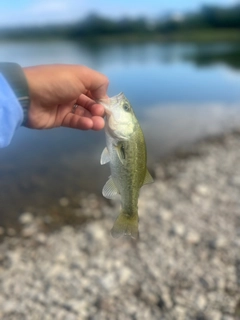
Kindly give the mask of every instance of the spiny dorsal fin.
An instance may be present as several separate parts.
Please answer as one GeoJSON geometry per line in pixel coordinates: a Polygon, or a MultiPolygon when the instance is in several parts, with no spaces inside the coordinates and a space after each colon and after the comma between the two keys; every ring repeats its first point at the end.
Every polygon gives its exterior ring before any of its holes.
{"type": "Polygon", "coordinates": [[[110,159],[109,153],[107,147],[105,147],[101,155],[100,162],[101,165],[108,163],[110,160],[110,159]]]}
{"type": "Polygon", "coordinates": [[[111,179],[111,175],[109,179],[106,183],[103,188],[102,193],[104,197],[108,199],[112,199],[116,197],[119,193],[116,186],[115,185],[112,178],[111,179]]]}
{"type": "Polygon", "coordinates": [[[153,183],[154,181],[151,175],[147,169],[146,172],[145,178],[143,184],[143,185],[153,183]]]}

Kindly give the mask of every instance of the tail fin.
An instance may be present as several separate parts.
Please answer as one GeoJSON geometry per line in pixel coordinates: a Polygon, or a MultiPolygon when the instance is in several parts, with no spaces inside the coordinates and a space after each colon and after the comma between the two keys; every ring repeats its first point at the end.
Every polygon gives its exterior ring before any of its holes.
{"type": "Polygon", "coordinates": [[[139,234],[138,233],[138,215],[137,211],[134,215],[130,216],[124,213],[124,211],[121,211],[115,222],[111,231],[111,235],[115,238],[118,238],[123,235],[126,236],[130,236],[135,239],[138,239],[139,234]]]}

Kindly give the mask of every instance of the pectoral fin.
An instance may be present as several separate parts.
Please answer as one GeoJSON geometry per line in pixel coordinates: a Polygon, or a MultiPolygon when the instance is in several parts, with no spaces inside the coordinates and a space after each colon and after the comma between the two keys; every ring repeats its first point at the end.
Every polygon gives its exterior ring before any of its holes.
{"type": "Polygon", "coordinates": [[[104,186],[102,192],[103,196],[108,199],[112,199],[116,197],[118,194],[119,193],[116,186],[115,185],[112,178],[110,177],[109,179],[104,186]]]}
{"type": "Polygon", "coordinates": [[[100,164],[102,165],[107,163],[111,160],[110,159],[109,153],[107,147],[105,147],[101,155],[100,164]]]}
{"type": "Polygon", "coordinates": [[[126,162],[126,155],[124,146],[122,142],[120,142],[115,146],[117,153],[118,157],[122,164],[124,165],[126,162]]]}
{"type": "Polygon", "coordinates": [[[154,181],[151,175],[147,169],[146,172],[145,178],[143,184],[143,185],[153,183],[154,181]]]}

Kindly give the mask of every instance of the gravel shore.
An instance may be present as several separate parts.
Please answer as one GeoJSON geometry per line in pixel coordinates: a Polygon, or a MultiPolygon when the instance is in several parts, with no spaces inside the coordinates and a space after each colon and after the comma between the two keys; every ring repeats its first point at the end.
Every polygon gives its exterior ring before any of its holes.
{"type": "MultiPolygon", "coordinates": [[[[65,226],[52,233],[43,233],[43,221],[39,218],[35,218],[29,213],[23,213],[19,219],[23,227],[21,237],[9,232],[0,245],[0,319],[5,320],[109,320],[150,320],[183,320],[187,319],[200,320],[240,320],[240,133],[236,132],[217,138],[205,140],[196,144],[187,152],[182,152],[155,165],[155,183],[142,188],[139,203],[140,229],[140,240],[136,242],[126,239],[113,239],[110,235],[110,230],[119,209],[119,202],[100,204],[94,194],[86,198],[84,207],[79,208],[79,214],[89,215],[91,219],[79,227],[65,226]]],[[[61,205],[68,206],[67,199],[61,199],[61,205]]]]}

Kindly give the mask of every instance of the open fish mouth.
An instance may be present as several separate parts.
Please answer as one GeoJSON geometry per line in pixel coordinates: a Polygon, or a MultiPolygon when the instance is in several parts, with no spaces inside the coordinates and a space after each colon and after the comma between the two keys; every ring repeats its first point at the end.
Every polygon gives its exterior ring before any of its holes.
{"type": "Polygon", "coordinates": [[[103,105],[105,109],[105,111],[107,115],[111,115],[112,114],[111,110],[116,107],[116,105],[120,103],[124,98],[125,97],[123,92],[122,92],[118,94],[117,95],[110,98],[102,99],[97,100],[97,103],[99,103],[103,105]]]}

